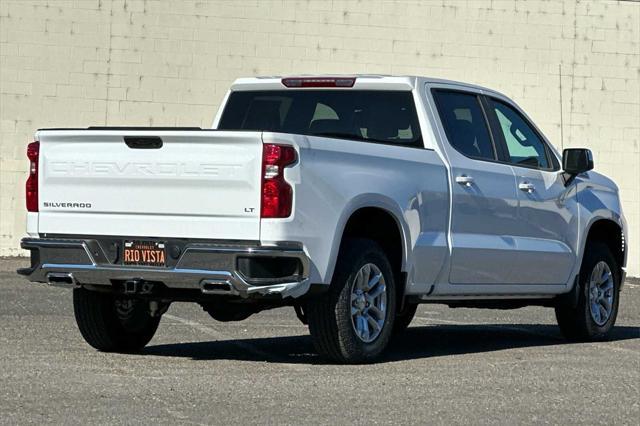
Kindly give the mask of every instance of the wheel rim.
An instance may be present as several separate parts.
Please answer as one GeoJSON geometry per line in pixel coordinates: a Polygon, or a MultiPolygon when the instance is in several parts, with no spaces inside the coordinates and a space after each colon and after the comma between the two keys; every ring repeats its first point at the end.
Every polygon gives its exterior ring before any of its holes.
{"type": "Polygon", "coordinates": [[[613,311],[614,285],[613,276],[609,266],[605,261],[600,261],[595,266],[591,274],[589,284],[589,299],[590,313],[593,320],[598,326],[604,325],[610,318],[613,311]]]}
{"type": "Polygon", "coordinates": [[[382,273],[378,267],[372,263],[368,263],[361,268],[356,275],[351,286],[351,309],[352,325],[357,337],[365,343],[369,343],[375,340],[380,334],[386,322],[387,298],[387,290],[384,277],[382,273]]]}

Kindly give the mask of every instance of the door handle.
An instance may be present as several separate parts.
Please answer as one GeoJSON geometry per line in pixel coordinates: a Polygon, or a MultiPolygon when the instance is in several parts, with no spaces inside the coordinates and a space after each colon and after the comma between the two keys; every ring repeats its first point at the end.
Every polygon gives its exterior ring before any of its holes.
{"type": "Polygon", "coordinates": [[[469,187],[473,184],[474,180],[473,177],[465,175],[460,175],[462,176],[457,176],[455,179],[456,183],[460,184],[464,186],[469,187]]]}
{"type": "Polygon", "coordinates": [[[534,192],[536,186],[528,182],[524,182],[519,184],[519,188],[520,190],[525,192],[530,193],[534,192]]]}

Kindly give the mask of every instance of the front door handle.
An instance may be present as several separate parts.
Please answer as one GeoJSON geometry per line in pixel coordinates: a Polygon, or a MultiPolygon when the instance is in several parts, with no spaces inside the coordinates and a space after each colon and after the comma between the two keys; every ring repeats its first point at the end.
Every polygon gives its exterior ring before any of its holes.
{"type": "Polygon", "coordinates": [[[525,192],[530,193],[534,192],[536,186],[528,182],[524,182],[519,184],[519,188],[520,190],[525,192]]]}
{"type": "Polygon", "coordinates": [[[457,176],[455,179],[456,183],[460,184],[464,186],[469,187],[473,184],[474,180],[473,177],[465,175],[460,175],[462,176],[457,176]]]}

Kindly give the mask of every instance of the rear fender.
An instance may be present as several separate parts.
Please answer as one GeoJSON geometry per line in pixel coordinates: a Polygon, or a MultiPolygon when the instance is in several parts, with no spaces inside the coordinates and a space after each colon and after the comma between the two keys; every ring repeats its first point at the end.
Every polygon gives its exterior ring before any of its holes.
{"type": "Polygon", "coordinates": [[[338,225],[334,234],[331,250],[330,262],[328,266],[326,275],[328,282],[330,282],[334,272],[337,258],[340,248],[346,226],[352,215],[358,210],[364,208],[378,208],[387,212],[393,217],[398,227],[402,241],[402,258],[401,272],[406,272],[408,269],[408,255],[410,248],[408,244],[409,238],[407,238],[409,231],[406,221],[402,220],[403,215],[400,206],[392,199],[380,194],[369,193],[365,194],[361,194],[348,202],[338,221],[338,225]]]}

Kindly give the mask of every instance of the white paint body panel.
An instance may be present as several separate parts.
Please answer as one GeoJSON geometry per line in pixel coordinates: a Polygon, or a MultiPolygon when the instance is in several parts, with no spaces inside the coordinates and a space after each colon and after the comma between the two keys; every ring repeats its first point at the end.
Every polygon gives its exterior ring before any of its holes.
{"type": "Polygon", "coordinates": [[[290,241],[301,241],[311,260],[312,283],[330,283],[344,227],[353,212],[364,207],[377,207],[385,210],[395,216],[404,239],[404,250],[403,268],[412,275],[412,286],[418,293],[433,284],[447,255],[446,230],[448,195],[445,169],[441,159],[434,151],[385,145],[356,143],[331,138],[264,133],[264,142],[295,144],[299,153],[299,166],[287,169],[284,176],[294,187],[294,213],[289,219],[271,219],[262,221],[261,238],[263,242],[290,241]]]}
{"type": "Polygon", "coordinates": [[[120,235],[248,240],[259,240],[260,176],[262,145],[260,132],[78,130],[74,131],[41,131],[37,136],[41,145],[40,166],[38,232],[51,234],[120,235]],[[123,141],[123,136],[160,136],[164,145],[159,149],[131,149],[123,141]],[[44,203],[81,203],[91,208],[57,206],[51,207],[44,203]]]}

